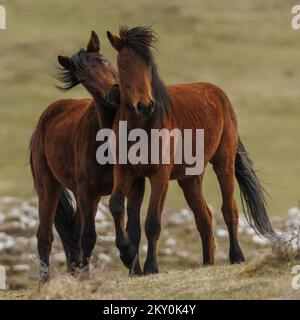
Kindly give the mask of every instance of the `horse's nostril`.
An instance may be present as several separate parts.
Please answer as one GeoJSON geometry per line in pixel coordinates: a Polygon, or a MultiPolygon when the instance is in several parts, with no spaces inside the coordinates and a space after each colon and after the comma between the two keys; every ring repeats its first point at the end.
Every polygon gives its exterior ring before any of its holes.
{"type": "Polygon", "coordinates": [[[155,102],[152,100],[151,100],[149,105],[152,110],[155,106],[155,102]]]}
{"type": "Polygon", "coordinates": [[[140,112],[142,112],[143,108],[143,103],[142,102],[138,102],[137,105],[137,110],[140,112]]]}

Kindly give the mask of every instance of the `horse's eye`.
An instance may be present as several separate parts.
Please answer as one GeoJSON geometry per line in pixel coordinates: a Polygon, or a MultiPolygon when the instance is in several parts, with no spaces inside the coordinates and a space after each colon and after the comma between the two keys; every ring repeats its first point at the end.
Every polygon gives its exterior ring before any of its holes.
{"type": "Polygon", "coordinates": [[[127,67],[123,64],[119,64],[120,71],[121,70],[125,70],[126,68],[127,67]]]}

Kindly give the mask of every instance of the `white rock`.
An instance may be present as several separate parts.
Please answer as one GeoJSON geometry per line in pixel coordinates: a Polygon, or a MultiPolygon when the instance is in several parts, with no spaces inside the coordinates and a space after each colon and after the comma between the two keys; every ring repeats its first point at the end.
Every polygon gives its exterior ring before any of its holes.
{"type": "Polygon", "coordinates": [[[34,206],[33,206],[28,202],[25,202],[21,203],[20,207],[19,207],[27,217],[30,217],[36,219],[38,218],[38,209],[34,206]]]}
{"type": "Polygon", "coordinates": [[[15,207],[16,208],[12,208],[8,214],[8,217],[12,220],[20,220],[22,215],[22,213],[20,209],[15,207]]]}
{"type": "Polygon", "coordinates": [[[240,215],[239,222],[239,228],[240,228],[244,229],[249,227],[250,226],[245,217],[241,216],[240,215]]]}
{"type": "Polygon", "coordinates": [[[300,219],[300,208],[296,207],[295,207],[288,209],[288,216],[291,217],[299,217],[300,219]]]}
{"type": "Polygon", "coordinates": [[[24,223],[17,221],[12,221],[8,223],[7,226],[8,229],[22,230],[26,230],[26,225],[24,223]]]}
{"type": "Polygon", "coordinates": [[[37,246],[37,238],[35,237],[31,237],[30,239],[29,237],[28,244],[31,246],[37,246]]]}
{"type": "Polygon", "coordinates": [[[180,257],[185,258],[188,256],[188,252],[186,251],[180,251],[176,252],[176,255],[180,257]]]}
{"type": "Polygon", "coordinates": [[[185,220],[189,220],[193,219],[193,214],[191,210],[187,209],[182,209],[180,212],[181,215],[187,219],[185,220]]]}
{"type": "Polygon", "coordinates": [[[286,228],[289,229],[299,229],[300,227],[300,209],[296,207],[292,208],[291,207],[288,211],[288,219],[285,224],[286,228]]]}
{"type": "Polygon", "coordinates": [[[10,249],[14,248],[15,244],[15,242],[12,237],[9,237],[5,243],[4,244],[4,249],[7,250],[12,250],[10,249]]]}
{"type": "Polygon", "coordinates": [[[112,261],[111,257],[108,255],[103,253],[99,253],[98,255],[98,259],[102,262],[109,263],[112,261]]]}
{"type": "Polygon", "coordinates": [[[113,235],[104,235],[106,236],[101,236],[101,240],[105,242],[114,242],[115,240],[115,236],[113,235]]]}
{"type": "Polygon", "coordinates": [[[163,253],[167,255],[171,255],[172,254],[172,250],[169,248],[165,248],[163,251],[163,253]]]}
{"type": "Polygon", "coordinates": [[[228,232],[224,229],[217,229],[216,231],[216,235],[221,238],[229,237],[228,236],[228,232]]]}
{"type": "Polygon", "coordinates": [[[179,225],[190,221],[193,220],[193,213],[188,209],[183,209],[178,212],[172,212],[168,218],[169,222],[173,224],[179,225]]]}
{"type": "Polygon", "coordinates": [[[100,212],[101,210],[103,214],[107,216],[108,215],[110,214],[109,206],[108,205],[103,203],[104,202],[100,202],[99,205],[100,212]]]}
{"type": "Polygon", "coordinates": [[[104,212],[98,209],[96,215],[95,219],[97,222],[101,222],[106,221],[106,215],[103,213],[104,212]]]}
{"type": "Polygon", "coordinates": [[[3,232],[1,232],[0,235],[0,251],[9,250],[10,250],[15,247],[15,242],[13,238],[5,233],[3,232]]]}
{"type": "Polygon", "coordinates": [[[96,222],[96,229],[98,229],[102,231],[108,229],[111,225],[112,224],[108,221],[102,221],[100,222],[96,222]]]}
{"type": "Polygon", "coordinates": [[[264,245],[269,245],[269,243],[270,243],[268,239],[265,238],[256,234],[255,233],[252,237],[252,241],[257,244],[260,245],[266,246],[264,245]]]}
{"type": "Polygon", "coordinates": [[[21,272],[28,271],[32,268],[29,265],[25,264],[21,264],[17,265],[14,265],[12,268],[12,270],[16,272],[21,272]]]}
{"type": "Polygon", "coordinates": [[[8,236],[6,233],[2,232],[0,232],[0,242],[6,241],[6,240],[8,236]]]}
{"type": "Polygon", "coordinates": [[[9,204],[14,203],[18,200],[16,198],[10,197],[1,197],[0,200],[0,204],[9,204]]]}
{"type": "Polygon", "coordinates": [[[20,218],[20,222],[24,224],[26,229],[29,228],[35,228],[37,224],[37,220],[33,218],[29,217],[25,215],[22,215],[20,218]]]}
{"type": "Polygon", "coordinates": [[[64,253],[62,252],[58,252],[60,253],[55,253],[53,256],[54,260],[58,262],[63,263],[66,261],[66,257],[64,253]]]}
{"type": "Polygon", "coordinates": [[[176,240],[172,238],[168,238],[165,242],[165,245],[168,246],[172,246],[172,247],[176,245],[176,240]]]}
{"type": "Polygon", "coordinates": [[[247,235],[254,235],[255,234],[255,230],[253,228],[249,227],[248,227],[244,229],[246,230],[245,231],[247,235]]]}

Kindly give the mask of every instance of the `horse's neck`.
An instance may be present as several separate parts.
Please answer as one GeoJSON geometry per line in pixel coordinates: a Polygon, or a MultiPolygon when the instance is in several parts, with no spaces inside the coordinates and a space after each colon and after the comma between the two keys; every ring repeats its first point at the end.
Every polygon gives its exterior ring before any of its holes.
{"type": "Polygon", "coordinates": [[[94,98],[94,104],[93,104],[97,112],[97,114],[99,122],[101,128],[112,128],[113,123],[114,119],[114,113],[105,106],[102,101],[99,100],[101,99],[94,98]]]}

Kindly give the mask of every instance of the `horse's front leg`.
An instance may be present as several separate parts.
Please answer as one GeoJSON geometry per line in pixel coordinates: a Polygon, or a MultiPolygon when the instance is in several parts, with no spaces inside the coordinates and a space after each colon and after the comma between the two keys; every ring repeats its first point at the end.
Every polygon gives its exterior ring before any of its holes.
{"type": "Polygon", "coordinates": [[[125,199],[131,187],[132,183],[134,179],[132,172],[127,172],[125,168],[121,168],[119,165],[115,165],[114,172],[114,185],[111,197],[110,196],[109,204],[110,210],[114,220],[116,235],[116,245],[119,250],[121,259],[124,265],[129,269],[130,269],[138,253],[136,249],[128,238],[128,237],[124,229],[125,203],[125,199]]]}
{"type": "Polygon", "coordinates": [[[148,211],[145,223],[145,229],[146,235],[148,242],[148,248],[146,261],[144,267],[144,274],[149,274],[158,273],[157,252],[157,242],[160,235],[161,227],[161,214],[163,209],[166,196],[168,188],[169,177],[160,173],[150,178],[151,188],[151,193],[148,211]]]}
{"type": "Polygon", "coordinates": [[[133,276],[136,275],[142,275],[142,271],[140,266],[139,257],[139,248],[141,236],[140,215],[140,211],[144,195],[145,189],[145,177],[139,177],[135,179],[132,185],[130,192],[128,196],[127,205],[127,213],[128,219],[126,229],[129,239],[135,249],[137,254],[131,266],[130,270],[129,275],[133,276]]]}

